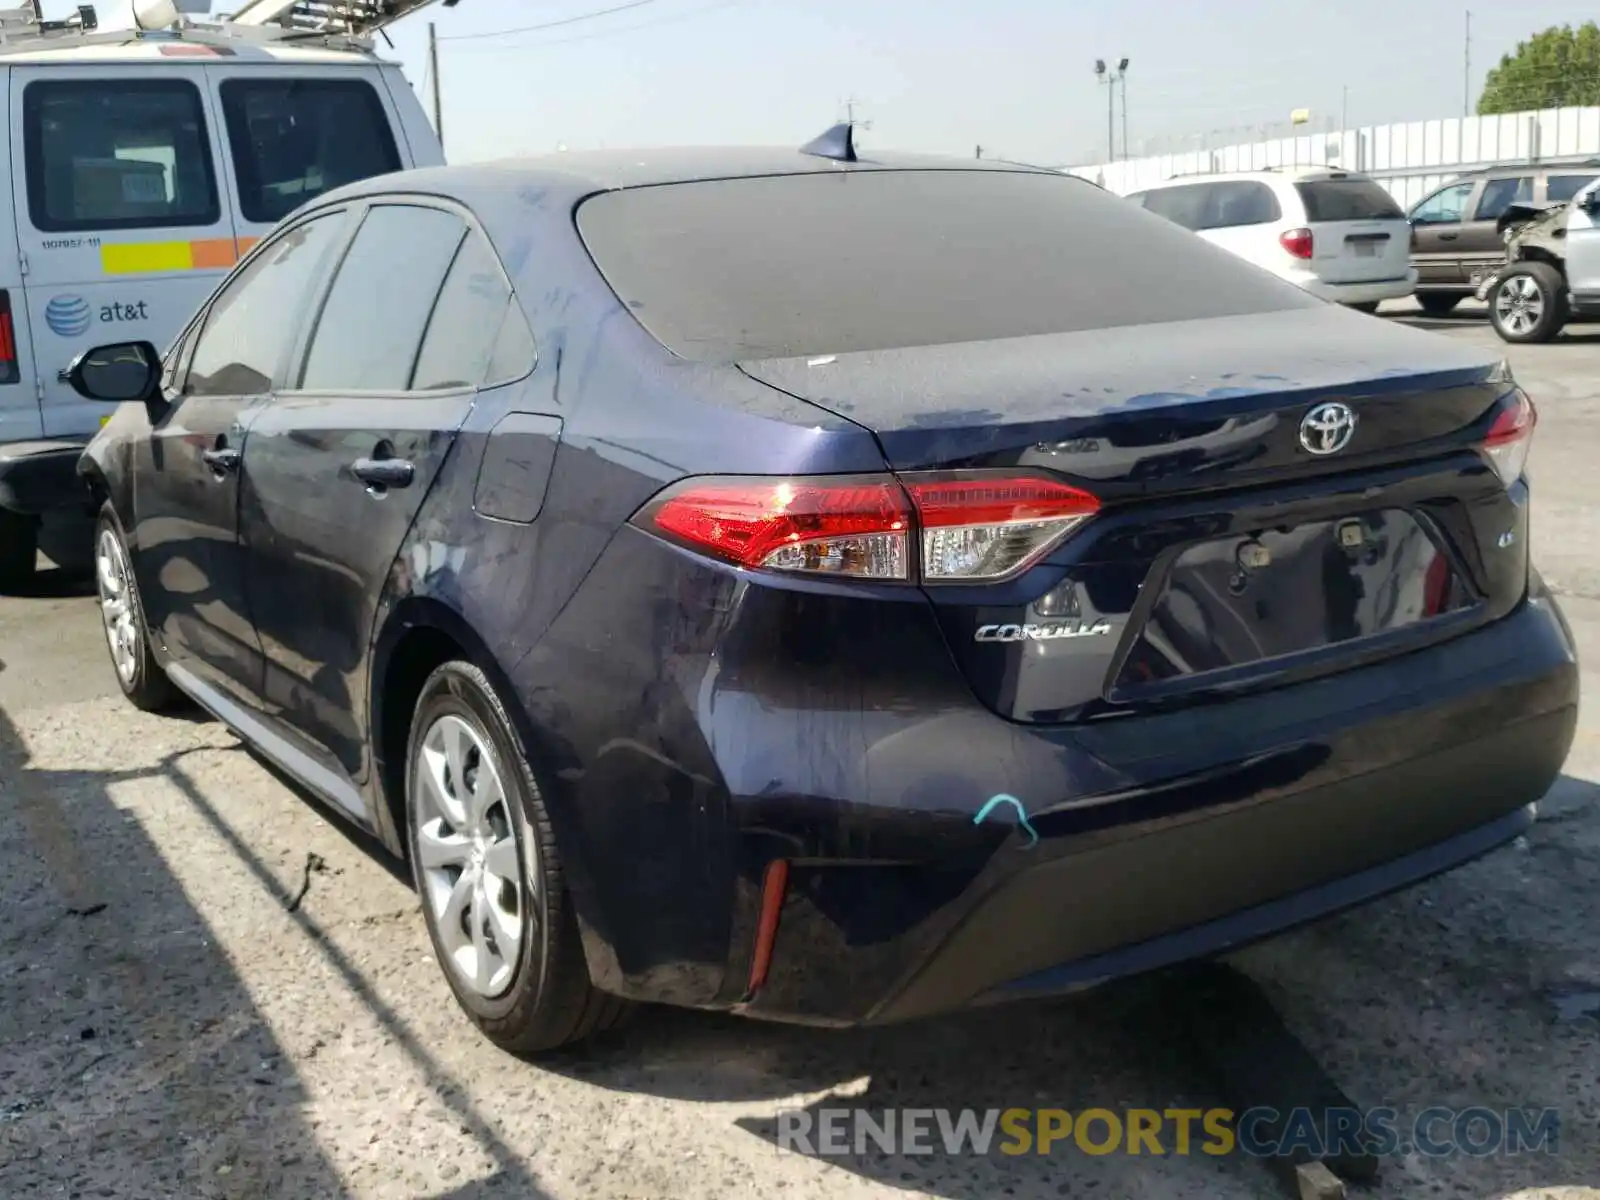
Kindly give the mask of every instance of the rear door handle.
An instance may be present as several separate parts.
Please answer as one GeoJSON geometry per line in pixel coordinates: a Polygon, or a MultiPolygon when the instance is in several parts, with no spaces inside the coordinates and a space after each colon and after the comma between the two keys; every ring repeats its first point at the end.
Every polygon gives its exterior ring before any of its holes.
{"type": "Polygon", "coordinates": [[[409,461],[390,458],[379,459],[362,458],[355,461],[351,466],[352,473],[357,479],[373,488],[403,488],[410,485],[415,475],[414,465],[409,461]]]}
{"type": "Polygon", "coordinates": [[[229,448],[217,448],[202,451],[201,458],[218,476],[235,471],[240,463],[241,456],[239,449],[229,448]]]}
{"type": "Polygon", "coordinates": [[[1459,234],[1455,232],[1441,232],[1438,236],[1440,241],[1451,241],[1456,240],[1459,236],[1459,234]]]}

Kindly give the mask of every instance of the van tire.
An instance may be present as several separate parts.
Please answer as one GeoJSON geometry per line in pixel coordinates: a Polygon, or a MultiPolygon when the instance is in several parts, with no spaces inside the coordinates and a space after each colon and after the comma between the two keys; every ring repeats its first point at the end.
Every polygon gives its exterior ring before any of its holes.
{"type": "Polygon", "coordinates": [[[1424,313],[1430,316],[1442,317],[1448,315],[1456,309],[1464,297],[1451,293],[1416,293],[1415,299],[1424,313]]]}
{"type": "Polygon", "coordinates": [[[1379,308],[1379,302],[1353,302],[1347,306],[1354,311],[1369,315],[1376,315],[1379,308]]]}
{"type": "Polygon", "coordinates": [[[0,509],[0,594],[17,594],[26,590],[35,575],[38,551],[38,523],[35,517],[0,509]]]}
{"type": "Polygon", "coordinates": [[[1560,271],[1548,263],[1533,261],[1519,263],[1505,271],[1488,294],[1489,315],[1493,327],[1502,340],[1515,344],[1548,343],[1560,333],[1568,318],[1567,283],[1560,271]]]}

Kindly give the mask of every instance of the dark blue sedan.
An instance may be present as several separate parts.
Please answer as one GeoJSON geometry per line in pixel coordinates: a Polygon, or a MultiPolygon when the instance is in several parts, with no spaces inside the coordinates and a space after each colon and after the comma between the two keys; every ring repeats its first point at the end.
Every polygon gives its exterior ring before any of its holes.
{"type": "Polygon", "coordinates": [[[100,503],[98,579],[112,661],[129,700],[153,711],[189,697],[411,864],[443,972],[465,1011],[500,1046],[529,1053],[577,1040],[644,1000],[827,1025],[883,1022],[1070,989],[1232,947],[1412,883],[1480,855],[1526,830],[1573,741],[1579,681],[1570,631],[1529,561],[1526,463],[1536,412],[1503,365],[1462,344],[1328,305],[1082,180],[1022,166],[941,160],[858,161],[847,141],[804,151],[656,151],[403,172],[352,185],[301,208],[241,262],[164,357],[148,343],[98,347],[72,369],[81,394],[122,405],[80,463],[100,503]]]}

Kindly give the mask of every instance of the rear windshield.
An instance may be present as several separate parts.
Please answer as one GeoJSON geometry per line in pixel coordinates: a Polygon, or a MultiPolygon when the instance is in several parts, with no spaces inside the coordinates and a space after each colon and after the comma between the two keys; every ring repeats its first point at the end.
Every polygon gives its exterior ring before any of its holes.
{"type": "Polygon", "coordinates": [[[682,358],[722,362],[987,340],[1283,310],[1321,304],[1294,287],[1116,196],[1066,175],[974,170],[868,170],[674,184],[600,193],[581,204],[576,217],[581,236],[612,289],[656,339],[682,358]]]}
{"type": "Polygon", "coordinates": [[[1296,188],[1306,209],[1307,221],[1314,222],[1404,219],[1404,214],[1394,198],[1377,183],[1366,179],[1335,179],[1297,183],[1296,188]]]}

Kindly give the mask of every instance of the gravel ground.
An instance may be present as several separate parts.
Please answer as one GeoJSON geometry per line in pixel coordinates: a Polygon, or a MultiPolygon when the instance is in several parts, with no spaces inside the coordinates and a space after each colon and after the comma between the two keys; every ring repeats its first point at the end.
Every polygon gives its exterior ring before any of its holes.
{"type": "MultiPolygon", "coordinates": [[[[1281,1194],[1260,1164],[1202,1156],[991,1158],[861,1156],[825,1162],[779,1151],[772,1131],[779,1110],[828,1102],[866,1107],[1201,1107],[1221,1102],[1171,1033],[1184,997],[1160,980],[1117,985],[1080,1000],[863,1033],[829,1033],[660,1011],[581,1057],[535,1067],[494,1052],[458,1015],[432,959],[413,893],[384,860],[257,762],[215,723],[138,715],[117,698],[89,599],[48,575],[36,597],[0,602],[0,816],[13,833],[0,848],[0,1196],[477,1198],[924,1197],[1255,1197],[1281,1194]]],[[[1236,956],[1353,1099],[1412,1113],[1431,1105],[1560,1108],[1559,1152],[1489,1159],[1400,1157],[1387,1161],[1375,1197],[1600,1198],[1600,1098],[1600,904],[1591,885],[1600,859],[1600,741],[1592,712],[1541,823],[1525,843],[1400,896],[1236,956]]],[[[1600,338],[1582,334],[1554,346],[1515,351],[1512,359],[1543,408],[1536,452],[1536,557],[1559,587],[1589,663],[1600,662],[1600,526],[1592,478],[1600,453],[1600,338]]],[[[1447,336],[1492,340],[1471,318],[1441,323],[1447,336]]]]}

